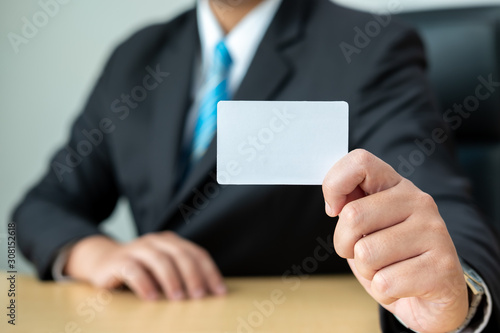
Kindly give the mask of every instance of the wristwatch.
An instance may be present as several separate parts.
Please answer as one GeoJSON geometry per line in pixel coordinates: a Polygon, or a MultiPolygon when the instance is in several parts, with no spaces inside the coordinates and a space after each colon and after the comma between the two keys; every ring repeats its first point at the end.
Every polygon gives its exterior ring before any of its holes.
{"type": "Polygon", "coordinates": [[[463,324],[456,330],[451,333],[460,332],[469,325],[474,317],[481,302],[485,293],[484,286],[483,288],[482,280],[472,268],[461,260],[461,263],[464,274],[464,277],[468,288],[469,306],[469,310],[463,324]]]}

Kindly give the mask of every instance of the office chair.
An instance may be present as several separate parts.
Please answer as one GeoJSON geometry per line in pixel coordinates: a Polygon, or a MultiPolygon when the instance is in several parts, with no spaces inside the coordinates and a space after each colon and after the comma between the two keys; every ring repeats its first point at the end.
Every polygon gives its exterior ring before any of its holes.
{"type": "Polygon", "coordinates": [[[449,124],[456,128],[454,132],[458,148],[458,155],[462,168],[472,181],[472,193],[479,207],[500,233],[500,86],[490,84],[476,92],[477,87],[491,79],[495,82],[500,82],[500,6],[483,7],[431,10],[405,13],[397,16],[417,28],[424,41],[429,62],[429,77],[443,112],[443,116],[450,117],[454,104],[461,105],[471,110],[469,118],[462,117],[460,125],[459,118],[449,124]]]}

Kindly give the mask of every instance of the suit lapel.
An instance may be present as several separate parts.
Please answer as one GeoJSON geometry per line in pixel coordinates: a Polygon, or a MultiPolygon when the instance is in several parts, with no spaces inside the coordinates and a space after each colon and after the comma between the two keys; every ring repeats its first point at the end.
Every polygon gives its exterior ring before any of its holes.
{"type": "Polygon", "coordinates": [[[145,149],[150,149],[150,161],[148,167],[151,171],[150,180],[155,211],[152,218],[148,221],[154,225],[145,226],[145,230],[154,230],[157,226],[158,221],[165,212],[165,206],[170,202],[175,194],[176,183],[179,178],[179,160],[185,117],[189,108],[191,96],[193,69],[195,62],[195,58],[199,50],[199,40],[197,28],[195,10],[186,14],[180,28],[171,28],[170,37],[157,59],[161,70],[170,73],[165,80],[154,92],[154,98],[152,106],[152,113],[150,139],[151,145],[145,149]]]}
{"type": "MultiPolygon", "coordinates": [[[[304,7],[309,1],[291,0],[284,0],[259,47],[249,68],[247,73],[233,99],[238,100],[273,100],[293,74],[292,69],[282,54],[284,49],[292,44],[299,37],[302,24],[302,16],[305,12],[304,7]]],[[[168,218],[187,197],[193,194],[193,190],[214,171],[216,160],[216,138],[214,138],[204,156],[193,168],[159,222],[165,222],[168,218]]]]}

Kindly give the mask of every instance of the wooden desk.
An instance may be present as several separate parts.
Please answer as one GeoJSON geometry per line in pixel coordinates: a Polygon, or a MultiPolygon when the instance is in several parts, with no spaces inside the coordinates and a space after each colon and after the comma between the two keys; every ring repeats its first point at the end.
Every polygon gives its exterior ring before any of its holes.
{"type": "MultiPolygon", "coordinates": [[[[229,332],[248,333],[267,332],[271,333],[316,332],[368,333],[379,332],[377,306],[352,276],[332,276],[312,277],[307,279],[284,282],[281,278],[231,278],[226,280],[230,293],[225,297],[213,297],[196,301],[171,302],[164,300],[156,302],[146,302],[138,300],[131,292],[117,291],[110,292],[94,288],[84,284],[70,282],[66,283],[40,282],[33,277],[17,276],[16,326],[7,325],[5,313],[6,289],[2,288],[2,307],[0,332],[79,333],[110,333],[115,332],[128,333],[170,332],[223,333],[229,332]]],[[[0,274],[3,281],[6,274],[0,274]]],[[[7,286],[2,281],[0,287],[7,286]]]]}

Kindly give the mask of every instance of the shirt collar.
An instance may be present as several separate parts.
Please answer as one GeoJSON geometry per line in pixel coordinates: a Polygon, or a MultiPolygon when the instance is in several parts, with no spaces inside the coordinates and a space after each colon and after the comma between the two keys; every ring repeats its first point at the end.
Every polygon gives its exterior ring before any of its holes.
{"type": "Polygon", "coordinates": [[[282,0],[265,0],[261,3],[249,13],[225,36],[224,33],[210,7],[209,0],[198,0],[198,6],[197,17],[201,46],[202,70],[205,74],[212,63],[214,50],[216,46],[221,40],[225,39],[226,45],[233,61],[229,83],[233,90],[238,86],[246,72],[265,33],[276,13],[282,0]]]}

